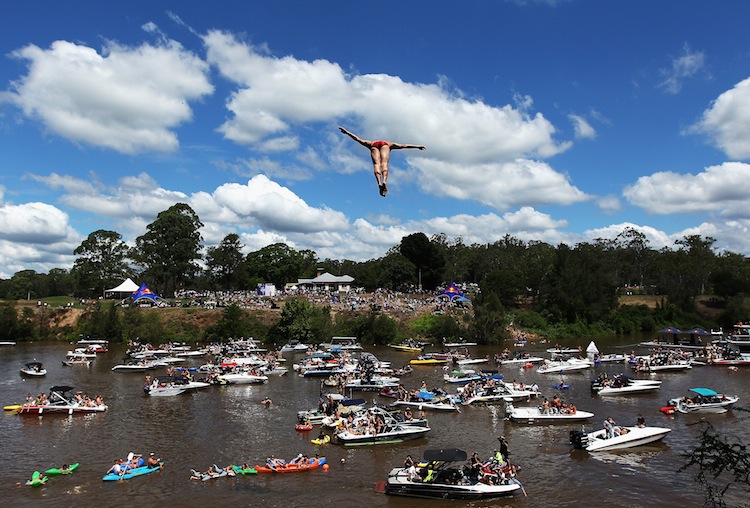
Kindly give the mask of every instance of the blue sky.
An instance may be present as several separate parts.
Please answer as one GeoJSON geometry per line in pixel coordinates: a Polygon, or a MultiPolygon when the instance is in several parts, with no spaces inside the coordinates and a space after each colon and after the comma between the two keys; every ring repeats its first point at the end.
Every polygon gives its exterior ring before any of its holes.
{"type": "Polygon", "coordinates": [[[189,1],[36,3],[6,8],[0,30],[0,277],[28,268],[40,272],[73,266],[73,251],[88,234],[99,229],[115,230],[131,245],[161,211],[178,202],[188,203],[201,217],[205,246],[217,245],[227,233],[238,233],[248,252],[276,242],[314,251],[322,258],[363,260],[381,257],[404,236],[419,231],[469,243],[491,243],[508,234],[527,241],[574,244],[599,238],[613,238],[627,226],[642,231],[657,250],[690,233],[716,238],[718,249],[750,254],[750,208],[750,39],[745,35],[750,3],[737,0],[710,5],[703,1],[488,0],[360,3],[348,1],[199,2],[189,1]],[[401,150],[392,154],[388,197],[379,196],[367,150],[338,132],[339,124],[365,138],[426,145],[427,151],[401,150]]]}

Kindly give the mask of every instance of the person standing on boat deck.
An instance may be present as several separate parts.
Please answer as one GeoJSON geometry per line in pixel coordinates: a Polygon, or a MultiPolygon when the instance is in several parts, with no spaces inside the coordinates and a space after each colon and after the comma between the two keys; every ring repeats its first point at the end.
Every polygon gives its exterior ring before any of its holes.
{"type": "Polygon", "coordinates": [[[605,430],[606,430],[606,438],[610,438],[614,437],[615,433],[615,422],[611,417],[607,417],[604,421],[603,425],[605,430]]]}
{"type": "Polygon", "coordinates": [[[506,438],[503,436],[498,437],[498,439],[500,443],[500,452],[502,456],[507,458],[509,456],[509,452],[508,445],[506,438]]]}
{"type": "Polygon", "coordinates": [[[373,164],[375,177],[378,183],[379,191],[380,195],[385,197],[388,191],[387,187],[388,167],[390,156],[390,151],[396,149],[415,149],[424,150],[427,148],[423,145],[406,144],[379,140],[375,141],[367,140],[361,138],[340,126],[339,130],[370,150],[371,157],[373,164]]]}

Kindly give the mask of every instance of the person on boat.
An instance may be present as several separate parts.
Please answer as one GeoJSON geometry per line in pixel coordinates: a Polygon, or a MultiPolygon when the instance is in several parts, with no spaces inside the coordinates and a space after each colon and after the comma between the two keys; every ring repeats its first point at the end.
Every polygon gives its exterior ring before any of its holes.
{"type": "Polygon", "coordinates": [[[273,456],[271,456],[267,461],[267,467],[274,470],[281,467],[282,468],[286,466],[286,462],[282,459],[278,459],[273,456]]]}
{"type": "Polygon", "coordinates": [[[407,421],[409,421],[413,419],[413,415],[411,410],[408,407],[404,412],[404,419],[407,421]]]}
{"type": "Polygon", "coordinates": [[[302,465],[301,463],[304,459],[304,457],[302,453],[299,453],[295,458],[289,461],[289,465],[302,465]]]}
{"type": "Polygon", "coordinates": [[[646,427],[645,426],[645,419],[642,415],[641,413],[638,413],[636,422],[636,426],[640,428],[646,427]]]}
{"type": "Polygon", "coordinates": [[[154,452],[151,452],[148,458],[146,463],[149,468],[154,468],[159,466],[161,461],[161,459],[157,457],[156,456],[154,452]]]}
{"type": "Polygon", "coordinates": [[[107,472],[107,474],[114,474],[119,475],[124,472],[127,468],[127,465],[124,464],[122,459],[117,459],[115,463],[107,472]]]}
{"type": "Polygon", "coordinates": [[[603,424],[604,428],[606,431],[606,436],[607,438],[611,438],[615,436],[615,428],[616,424],[613,418],[608,416],[604,421],[603,424]]]}
{"type": "Polygon", "coordinates": [[[361,138],[342,127],[338,128],[343,134],[347,135],[370,150],[371,158],[373,163],[374,173],[378,184],[380,196],[385,197],[388,191],[387,186],[387,181],[389,168],[388,167],[391,150],[398,149],[414,149],[425,150],[426,146],[420,145],[398,143],[381,140],[376,141],[366,140],[361,138]]]}
{"type": "Polygon", "coordinates": [[[408,455],[404,461],[404,469],[407,475],[409,481],[415,480],[418,476],[417,474],[416,465],[411,456],[412,455],[408,455]]]}
{"type": "Polygon", "coordinates": [[[507,458],[509,455],[509,450],[508,443],[505,437],[506,436],[500,436],[497,438],[500,443],[500,448],[499,450],[502,456],[507,458]]]}

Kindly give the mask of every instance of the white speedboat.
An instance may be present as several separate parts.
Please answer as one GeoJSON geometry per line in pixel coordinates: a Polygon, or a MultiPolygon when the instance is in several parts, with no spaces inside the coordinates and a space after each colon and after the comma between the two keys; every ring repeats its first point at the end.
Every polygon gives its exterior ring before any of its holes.
{"type": "Polygon", "coordinates": [[[68,351],[66,357],[77,356],[82,356],[86,358],[93,359],[97,358],[97,353],[94,351],[87,348],[77,348],[74,350],[68,351]]]}
{"type": "Polygon", "coordinates": [[[21,375],[25,376],[36,377],[41,377],[46,375],[47,371],[40,362],[29,362],[24,365],[20,370],[21,375]]]}
{"type": "Polygon", "coordinates": [[[589,433],[578,431],[571,431],[570,437],[572,445],[576,448],[584,449],[590,452],[607,451],[631,448],[661,440],[672,430],[668,428],[658,427],[619,427],[615,426],[612,430],[604,429],[589,433]]]}
{"type": "Polygon", "coordinates": [[[229,384],[260,384],[268,382],[268,376],[264,375],[253,374],[249,372],[239,372],[237,373],[228,373],[219,375],[218,378],[219,382],[229,384]]]}
{"type": "Polygon", "coordinates": [[[466,384],[472,381],[478,381],[482,379],[482,375],[472,370],[455,370],[445,374],[444,373],[443,378],[445,382],[453,384],[466,384]]]}
{"type": "Polygon", "coordinates": [[[512,357],[502,358],[502,357],[497,359],[496,362],[499,365],[522,365],[538,363],[544,362],[545,358],[537,356],[532,356],[530,353],[520,352],[512,357]]]}
{"type": "Polygon", "coordinates": [[[154,369],[158,366],[155,362],[142,360],[143,361],[134,361],[124,364],[119,364],[112,367],[111,370],[117,372],[141,372],[152,369],[154,369]]]}
{"type": "Polygon", "coordinates": [[[521,483],[516,479],[514,468],[506,464],[491,474],[481,473],[482,480],[491,475],[492,481],[480,481],[480,475],[468,476],[464,474],[468,467],[458,463],[467,461],[467,452],[457,449],[442,449],[440,450],[426,450],[424,454],[424,465],[417,468],[395,468],[390,471],[387,480],[382,488],[386,494],[413,497],[426,498],[471,500],[478,499],[488,499],[511,496],[523,490],[521,483]]]}
{"type": "Polygon", "coordinates": [[[689,390],[694,395],[670,399],[668,405],[675,408],[675,410],[684,413],[726,413],[740,398],[735,395],[720,394],[711,389],[705,388],[693,388],[689,390]]]}
{"type": "Polygon", "coordinates": [[[92,360],[83,355],[79,355],[75,354],[71,355],[67,355],[65,360],[61,361],[64,366],[84,366],[89,367],[92,362],[92,360]]]}
{"type": "Polygon", "coordinates": [[[457,359],[456,358],[455,363],[460,366],[464,365],[477,364],[485,363],[489,362],[489,357],[484,357],[486,358],[465,358],[457,359]]]}
{"type": "Polygon", "coordinates": [[[71,415],[75,414],[103,412],[109,409],[104,403],[98,404],[93,400],[83,399],[78,400],[72,393],[74,387],[68,386],[52,386],[45,402],[39,403],[34,402],[21,405],[16,411],[17,414],[34,416],[48,414],[56,414],[71,415]]]}
{"type": "Polygon", "coordinates": [[[507,418],[516,423],[541,424],[575,423],[584,421],[593,417],[594,413],[578,410],[571,412],[555,412],[548,410],[544,410],[541,406],[525,407],[515,407],[511,404],[506,404],[505,408],[506,412],[507,418]]]}
{"type": "Polygon", "coordinates": [[[414,439],[422,437],[430,431],[430,427],[424,427],[400,424],[389,424],[380,432],[371,432],[367,430],[361,433],[351,431],[346,429],[338,432],[334,435],[333,442],[348,446],[393,443],[414,439]]]}
{"type": "Polygon", "coordinates": [[[344,424],[341,429],[334,434],[333,442],[339,444],[350,446],[392,443],[421,438],[431,430],[429,426],[413,425],[400,422],[384,409],[377,407],[372,407],[358,414],[351,423],[344,424]]]}
{"type": "Polygon", "coordinates": [[[420,390],[416,397],[410,397],[406,399],[398,400],[391,405],[394,407],[409,407],[421,410],[452,411],[459,411],[459,407],[451,396],[442,391],[435,393],[425,390],[420,390]]]}
{"type": "Polygon", "coordinates": [[[497,379],[492,385],[485,385],[473,392],[467,393],[465,389],[459,389],[462,405],[469,405],[496,404],[500,403],[524,400],[528,400],[539,396],[539,392],[524,388],[518,388],[497,379]]]}
{"type": "Polygon", "coordinates": [[[591,368],[593,363],[588,360],[584,359],[569,358],[571,359],[556,361],[551,361],[545,360],[544,365],[540,366],[537,370],[538,373],[556,373],[580,371],[591,368]]]}
{"type": "Polygon", "coordinates": [[[617,375],[611,378],[606,378],[600,377],[592,381],[591,386],[592,392],[601,395],[625,395],[655,391],[659,389],[662,382],[659,380],[633,379],[623,375],[617,375]]]}
{"type": "Polygon", "coordinates": [[[280,352],[305,353],[310,347],[310,346],[301,342],[297,340],[293,340],[281,347],[280,352]]]}
{"type": "Polygon", "coordinates": [[[380,391],[386,388],[397,388],[399,385],[399,379],[397,378],[375,376],[369,380],[365,379],[353,379],[345,383],[345,387],[347,390],[362,391],[380,391]]]}
{"type": "Polygon", "coordinates": [[[604,355],[598,356],[595,358],[595,362],[602,363],[623,363],[628,360],[628,356],[621,354],[606,354],[604,355]]]}
{"type": "Polygon", "coordinates": [[[144,386],[144,392],[150,396],[173,396],[181,394],[191,390],[195,390],[210,386],[210,383],[188,380],[183,378],[170,376],[159,376],[153,380],[151,384],[144,386]]]}

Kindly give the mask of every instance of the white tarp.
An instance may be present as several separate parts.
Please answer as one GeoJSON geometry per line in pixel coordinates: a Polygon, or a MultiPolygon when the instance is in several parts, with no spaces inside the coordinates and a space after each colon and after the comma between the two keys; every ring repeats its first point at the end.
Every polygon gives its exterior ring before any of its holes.
{"type": "Polygon", "coordinates": [[[132,293],[138,290],[140,286],[132,281],[129,277],[125,280],[121,284],[114,288],[105,290],[105,293],[132,293]]]}

